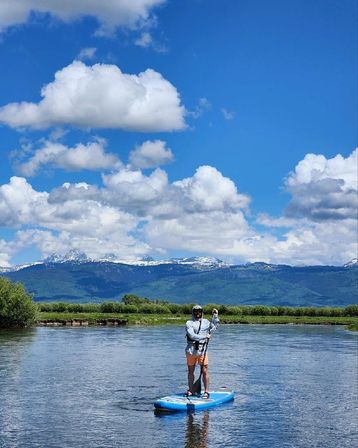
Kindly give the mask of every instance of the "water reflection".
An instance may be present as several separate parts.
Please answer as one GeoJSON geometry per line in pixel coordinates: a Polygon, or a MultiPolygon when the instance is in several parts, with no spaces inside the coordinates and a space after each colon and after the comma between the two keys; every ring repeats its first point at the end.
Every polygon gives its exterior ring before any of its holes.
{"type": "Polygon", "coordinates": [[[256,326],[222,326],[220,335],[226,344],[213,344],[211,351],[212,360],[211,377],[213,388],[227,385],[239,391],[234,402],[204,412],[180,413],[153,418],[153,403],[158,397],[182,390],[186,387],[186,365],[177,361],[183,357],[183,327],[74,328],[52,329],[44,327],[29,331],[11,332],[0,332],[0,447],[32,448],[37,447],[58,448],[60,440],[63,447],[94,448],[112,448],[116,446],[135,448],[141,446],[174,448],[179,447],[195,448],[221,446],[228,448],[306,447],[345,448],[357,446],[356,417],[357,335],[336,327],[256,326]]]}
{"type": "Polygon", "coordinates": [[[207,448],[208,444],[209,422],[209,413],[210,412],[206,411],[202,413],[189,413],[187,416],[187,421],[185,441],[185,448],[207,448]]]}

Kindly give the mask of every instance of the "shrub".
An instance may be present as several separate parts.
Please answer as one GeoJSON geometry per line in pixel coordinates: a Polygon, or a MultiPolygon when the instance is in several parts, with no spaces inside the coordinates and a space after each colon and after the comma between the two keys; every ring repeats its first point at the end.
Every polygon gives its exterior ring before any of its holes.
{"type": "Polygon", "coordinates": [[[57,303],[53,303],[52,306],[52,310],[53,312],[57,312],[61,313],[62,312],[66,312],[68,309],[68,305],[67,303],[59,302],[57,303]]]}
{"type": "Polygon", "coordinates": [[[358,316],[358,306],[357,304],[345,306],[344,313],[344,315],[349,316],[358,316]]]}
{"type": "Polygon", "coordinates": [[[126,305],[138,305],[148,303],[150,303],[150,300],[146,298],[142,298],[137,296],[133,294],[125,294],[122,299],[122,302],[126,305]]]}
{"type": "Polygon", "coordinates": [[[181,314],[182,312],[182,306],[178,304],[174,304],[174,303],[172,304],[168,304],[168,308],[172,314],[181,314]]]}
{"type": "Polygon", "coordinates": [[[115,303],[111,302],[104,302],[100,304],[100,312],[105,313],[114,313],[115,311],[115,303]]]}
{"type": "Polygon", "coordinates": [[[190,314],[191,316],[193,306],[195,305],[193,304],[183,304],[182,307],[182,314],[190,314]]]}
{"type": "Polygon", "coordinates": [[[98,304],[83,304],[82,307],[82,312],[87,313],[96,313],[100,312],[100,305],[98,304]]]}
{"type": "Polygon", "coordinates": [[[314,316],[318,315],[327,316],[330,314],[327,314],[326,309],[323,308],[319,309],[312,307],[305,307],[307,308],[302,308],[302,315],[307,316],[314,316]]]}
{"type": "Polygon", "coordinates": [[[39,313],[40,312],[51,312],[52,310],[52,304],[50,303],[38,303],[37,305],[39,313]]]}
{"type": "Polygon", "coordinates": [[[251,308],[251,313],[249,314],[255,315],[259,315],[263,316],[266,315],[270,315],[270,308],[266,306],[260,305],[256,305],[251,308]]]}
{"type": "Polygon", "coordinates": [[[37,312],[37,305],[32,301],[32,297],[27,293],[23,285],[19,283],[13,283],[4,278],[0,278],[0,327],[4,328],[11,327],[24,327],[29,325],[35,321],[37,312]]]}
{"type": "Polygon", "coordinates": [[[129,313],[131,314],[138,313],[138,306],[132,305],[125,305],[123,308],[123,313],[129,313]]]}
{"type": "Polygon", "coordinates": [[[240,307],[236,306],[228,306],[227,309],[229,315],[241,315],[242,311],[240,307]]]}

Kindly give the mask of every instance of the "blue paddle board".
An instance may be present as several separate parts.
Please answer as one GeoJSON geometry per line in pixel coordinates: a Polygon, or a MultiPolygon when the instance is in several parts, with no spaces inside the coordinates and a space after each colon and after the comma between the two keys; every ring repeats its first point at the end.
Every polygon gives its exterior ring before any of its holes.
{"type": "Polygon", "coordinates": [[[207,399],[200,396],[192,396],[188,397],[184,394],[175,394],[166,396],[155,401],[154,406],[156,410],[167,411],[189,411],[202,410],[217,406],[230,401],[234,400],[234,391],[227,388],[220,388],[219,390],[210,392],[210,397],[207,399]]]}

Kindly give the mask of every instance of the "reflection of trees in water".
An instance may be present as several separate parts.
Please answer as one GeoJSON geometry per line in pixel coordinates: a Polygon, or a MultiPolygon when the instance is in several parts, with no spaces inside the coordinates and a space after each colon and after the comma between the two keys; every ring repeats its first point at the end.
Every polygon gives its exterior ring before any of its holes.
{"type": "Polygon", "coordinates": [[[187,426],[185,444],[185,448],[207,448],[208,439],[209,419],[209,412],[207,411],[202,413],[192,413],[188,414],[187,419],[187,426]]]}

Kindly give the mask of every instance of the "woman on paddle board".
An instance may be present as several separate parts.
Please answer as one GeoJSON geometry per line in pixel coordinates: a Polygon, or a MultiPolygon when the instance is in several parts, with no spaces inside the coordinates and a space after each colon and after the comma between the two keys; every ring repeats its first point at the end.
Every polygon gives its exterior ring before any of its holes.
{"type": "Polygon", "coordinates": [[[187,396],[189,397],[200,392],[201,388],[201,374],[203,377],[203,381],[205,390],[202,398],[209,398],[209,383],[208,362],[207,345],[211,336],[211,332],[215,330],[219,324],[218,311],[217,309],[213,309],[211,322],[203,317],[203,308],[199,305],[195,305],[192,310],[192,318],[186,322],[186,329],[187,345],[185,350],[188,369],[188,387],[187,396]],[[201,365],[201,373],[198,381],[194,384],[194,374],[196,364],[201,365]]]}

